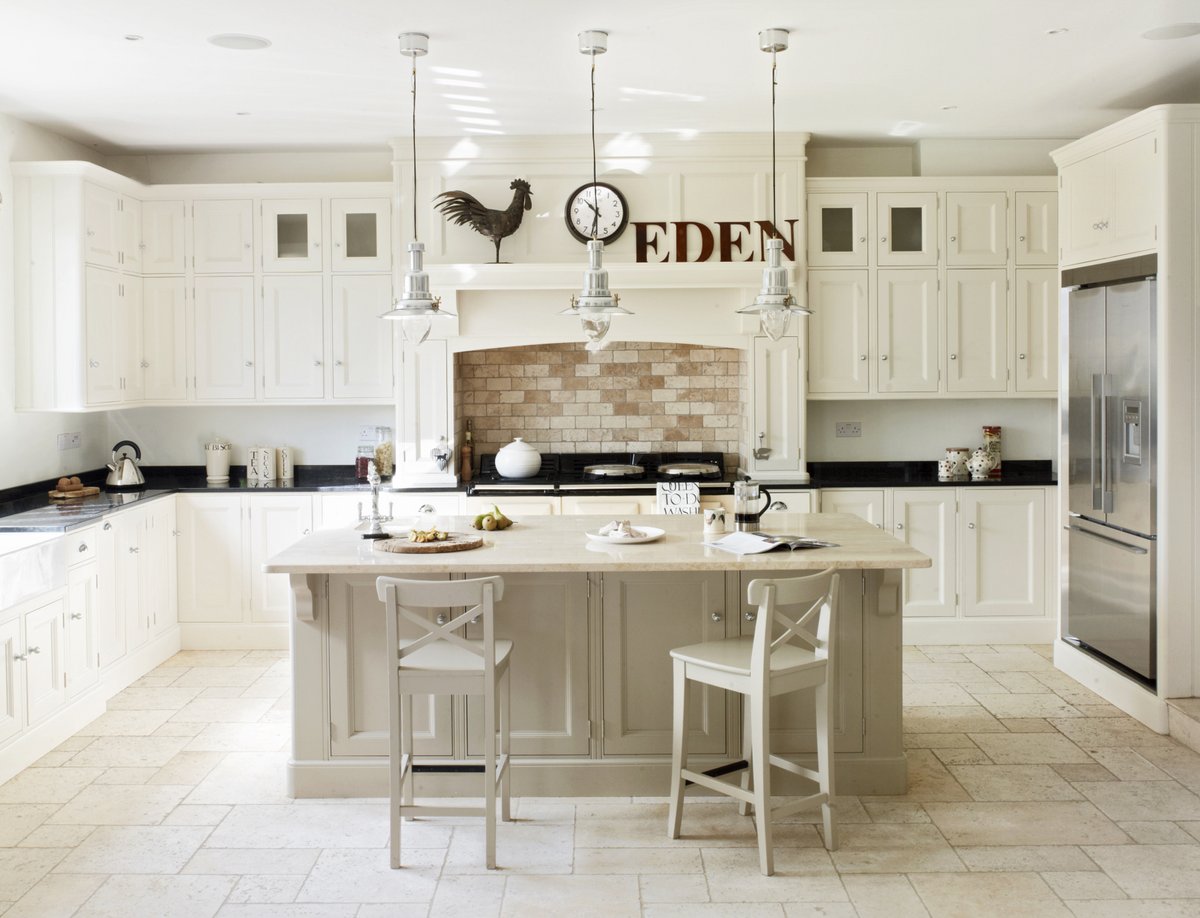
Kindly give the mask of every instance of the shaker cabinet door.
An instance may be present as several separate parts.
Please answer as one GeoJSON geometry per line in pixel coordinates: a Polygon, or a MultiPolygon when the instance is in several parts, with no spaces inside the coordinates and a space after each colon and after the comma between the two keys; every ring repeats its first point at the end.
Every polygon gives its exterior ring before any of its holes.
{"type": "Polygon", "coordinates": [[[254,270],[253,205],[251,200],[198,200],[193,203],[193,270],[198,274],[220,273],[235,274],[248,274],[254,270]]]}
{"type": "Polygon", "coordinates": [[[143,397],[146,401],[184,401],[187,397],[187,341],[185,280],[181,277],[147,277],[142,280],[142,369],[143,397]]]}
{"type": "Polygon", "coordinates": [[[814,395],[832,393],[868,393],[870,386],[869,282],[868,270],[810,270],[808,279],[809,301],[814,314],[807,320],[809,340],[808,392],[814,395]]]}
{"type": "Polygon", "coordinates": [[[878,293],[877,324],[877,356],[878,392],[883,393],[920,392],[937,392],[939,387],[939,368],[938,351],[939,329],[938,280],[936,269],[923,270],[881,270],[877,272],[878,293]]]}
{"type": "Polygon", "coordinates": [[[268,399],[318,399],[324,396],[324,315],[323,278],[317,275],[266,276],[263,281],[262,337],[263,341],[262,396],[268,399]]]}
{"type": "Polygon", "coordinates": [[[866,192],[848,192],[844,193],[814,193],[807,196],[808,216],[808,265],[815,267],[866,267],[868,263],[868,196],[866,192]]]}
{"type": "Polygon", "coordinates": [[[1013,364],[1016,392],[1044,392],[1050,394],[1057,392],[1059,384],[1059,274],[1056,268],[1030,268],[1016,270],[1015,315],[1015,360],[1013,364]]]}
{"type": "Polygon", "coordinates": [[[249,277],[195,277],[195,286],[193,343],[195,370],[195,391],[197,399],[251,399],[255,397],[254,321],[253,279],[249,277]]]}
{"type": "Polygon", "coordinates": [[[946,391],[953,393],[1004,393],[1008,386],[1008,322],[1007,271],[1003,269],[952,269],[947,271],[946,322],[946,391]]]}
{"type": "Polygon", "coordinates": [[[1004,266],[1008,260],[1008,239],[1007,194],[1002,192],[947,192],[946,197],[946,233],[947,249],[945,262],[949,266],[1004,266]]]}
{"type": "Polygon", "coordinates": [[[1046,610],[1045,559],[1045,494],[1043,489],[1015,489],[989,490],[962,489],[960,530],[961,546],[962,613],[967,617],[1000,616],[1044,616],[1046,610]]]}
{"type": "Polygon", "coordinates": [[[956,616],[958,563],[957,550],[957,503],[955,491],[951,489],[918,489],[898,488],[893,491],[893,533],[895,537],[929,556],[934,564],[929,568],[904,570],[903,574],[901,602],[904,615],[912,617],[952,617],[956,616]]]}
{"type": "Polygon", "coordinates": [[[393,394],[393,337],[391,323],[382,322],[379,317],[390,309],[392,289],[391,277],[387,275],[362,275],[358,276],[335,276],[332,281],[332,352],[333,356],[332,395],[334,399],[391,399],[393,394]]]}
{"type": "Polygon", "coordinates": [[[185,240],[185,203],[181,201],[147,201],[142,203],[142,273],[146,275],[182,275],[186,267],[185,240]]]}

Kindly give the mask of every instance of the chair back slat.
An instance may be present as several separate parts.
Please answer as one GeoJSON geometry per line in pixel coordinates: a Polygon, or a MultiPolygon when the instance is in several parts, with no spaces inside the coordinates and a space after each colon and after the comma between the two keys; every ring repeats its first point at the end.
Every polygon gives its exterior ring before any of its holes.
{"type": "Polygon", "coordinates": [[[440,642],[451,644],[482,658],[485,670],[490,673],[494,663],[494,603],[503,596],[503,579],[497,576],[456,581],[411,580],[382,576],[377,579],[377,594],[386,604],[388,646],[396,664],[402,667],[404,658],[424,648],[440,642]],[[445,609],[463,606],[469,607],[442,625],[416,610],[445,609]],[[401,648],[399,640],[399,625],[402,620],[424,632],[401,648]],[[483,624],[484,638],[482,642],[469,641],[460,632],[477,619],[483,624]]]}
{"type": "Polygon", "coordinates": [[[751,678],[766,681],[769,677],[771,655],[787,644],[800,642],[813,651],[815,657],[829,659],[832,655],[832,619],[837,596],[838,576],[832,568],[809,576],[782,579],[756,579],[749,584],[747,592],[749,602],[758,607],[756,628],[752,645],[751,678]],[[791,614],[782,610],[800,607],[802,612],[791,614]],[[777,625],[782,630],[778,637],[771,636],[777,625]]]}

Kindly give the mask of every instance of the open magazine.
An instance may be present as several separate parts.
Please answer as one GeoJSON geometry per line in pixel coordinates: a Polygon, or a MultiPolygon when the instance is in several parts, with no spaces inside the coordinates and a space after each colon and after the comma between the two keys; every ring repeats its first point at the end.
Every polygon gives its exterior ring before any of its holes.
{"type": "Polygon", "coordinates": [[[734,532],[708,544],[714,547],[737,554],[756,554],[783,548],[791,550],[828,548],[839,547],[837,543],[830,542],[802,536],[753,532],[734,532]]]}

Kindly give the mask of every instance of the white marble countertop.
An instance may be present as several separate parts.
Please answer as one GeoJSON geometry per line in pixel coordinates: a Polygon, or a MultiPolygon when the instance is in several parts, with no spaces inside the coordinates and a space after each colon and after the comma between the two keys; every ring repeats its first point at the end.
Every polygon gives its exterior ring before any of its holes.
{"type": "MultiPolygon", "coordinates": [[[[484,545],[478,549],[440,554],[400,554],[382,551],[355,529],[316,531],[268,560],[262,569],[267,573],[318,574],[491,573],[509,571],[634,571],[743,570],[895,569],[931,567],[930,558],[855,516],[847,514],[796,514],[777,514],[765,532],[803,536],[838,543],[838,548],[789,551],[782,549],[744,557],[706,545],[701,516],[632,516],[633,526],[651,526],[666,530],[661,540],[640,544],[599,544],[588,539],[584,532],[597,532],[611,516],[527,516],[505,531],[483,532],[484,545]]],[[[442,529],[473,534],[469,517],[442,518],[442,529]]],[[[393,530],[407,535],[407,527],[393,530]]]]}

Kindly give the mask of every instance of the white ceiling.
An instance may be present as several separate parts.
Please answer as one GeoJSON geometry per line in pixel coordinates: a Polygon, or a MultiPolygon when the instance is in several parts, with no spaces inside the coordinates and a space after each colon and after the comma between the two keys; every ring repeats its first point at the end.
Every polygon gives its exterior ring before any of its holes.
{"type": "Polygon", "coordinates": [[[769,57],[757,49],[757,30],[776,26],[791,29],[791,49],[779,56],[779,130],[812,131],[819,142],[943,138],[1059,138],[1076,137],[1154,103],[1200,101],[1200,35],[1173,41],[1147,41],[1140,34],[1161,25],[1200,20],[1199,0],[609,0],[596,4],[559,0],[443,0],[421,4],[378,0],[3,0],[0,4],[0,110],[105,151],[376,148],[409,131],[408,61],[398,55],[397,33],[423,30],[431,35],[430,54],[419,62],[419,134],[432,137],[495,131],[506,136],[588,132],[588,60],[577,51],[576,32],[590,27],[610,31],[610,52],[598,59],[598,133],[758,131],[769,128],[769,57]],[[229,31],[269,37],[265,51],[230,51],[207,44],[206,37],[229,31]]]}

